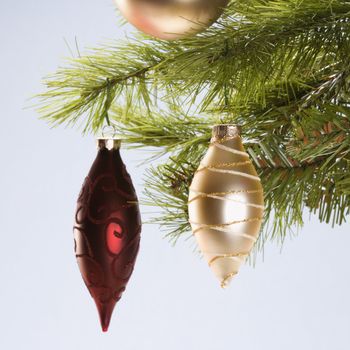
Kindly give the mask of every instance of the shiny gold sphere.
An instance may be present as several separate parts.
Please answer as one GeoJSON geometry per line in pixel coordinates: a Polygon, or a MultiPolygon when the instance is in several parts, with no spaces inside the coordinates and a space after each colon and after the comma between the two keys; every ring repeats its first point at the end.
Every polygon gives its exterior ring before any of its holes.
{"type": "Polygon", "coordinates": [[[174,40],[195,34],[204,30],[212,24],[222,13],[229,0],[115,0],[118,7],[125,18],[138,29],[148,34],[157,38],[169,40],[174,40]]]}

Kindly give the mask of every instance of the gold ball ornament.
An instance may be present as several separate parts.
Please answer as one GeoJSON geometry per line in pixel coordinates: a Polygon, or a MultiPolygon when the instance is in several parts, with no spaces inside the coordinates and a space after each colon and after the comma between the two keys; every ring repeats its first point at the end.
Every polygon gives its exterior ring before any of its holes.
{"type": "Polygon", "coordinates": [[[238,125],[214,125],[210,146],[193,178],[190,188],[188,208],[191,227],[201,251],[215,275],[220,281],[222,287],[226,287],[239,270],[241,264],[245,261],[258,237],[262,221],[264,208],[263,189],[258,175],[243,146],[238,125]]]}
{"type": "Polygon", "coordinates": [[[173,40],[179,39],[203,31],[219,18],[228,2],[228,0],[115,0],[120,11],[127,20],[137,28],[145,33],[160,39],[173,40]]]}

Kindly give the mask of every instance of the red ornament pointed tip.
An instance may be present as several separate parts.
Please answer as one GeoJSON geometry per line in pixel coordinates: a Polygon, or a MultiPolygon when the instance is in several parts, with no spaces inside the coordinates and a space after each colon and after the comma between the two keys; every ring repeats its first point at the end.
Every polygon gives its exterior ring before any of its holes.
{"type": "Polygon", "coordinates": [[[107,332],[109,327],[111,316],[111,312],[108,311],[110,310],[99,310],[100,318],[101,327],[103,332],[107,332]]]}
{"type": "Polygon", "coordinates": [[[110,322],[114,307],[115,307],[115,301],[111,301],[109,302],[104,304],[96,303],[99,315],[101,327],[103,332],[107,332],[108,331],[110,322]]]}

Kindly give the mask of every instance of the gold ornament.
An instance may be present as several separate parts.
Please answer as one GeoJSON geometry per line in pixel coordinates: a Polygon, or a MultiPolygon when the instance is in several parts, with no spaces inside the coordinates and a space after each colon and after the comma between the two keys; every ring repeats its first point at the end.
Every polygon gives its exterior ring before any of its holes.
{"type": "Polygon", "coordinates": [[[226,287],[233,277],[238,273],[240,266],[249,254],[258,237],[262,221],[264,206],[262,185],[256,171],[243,147],[239,127],[234,125],[223,125],[214,126],[210,146],[197,171],[190,186],[188,208],[191,227],[203,255],[214,273],[220,281],[222,288],[226,287]]]}
{"type": "Polygon", "coordinates": [[[148,34],[161,39],[172,40],[179,39],[203,31],[213,23],[222,13],[224,8],[227,4],[229,0],[115,0],[120,11],[128,21],[140,30],[148,34]]]}

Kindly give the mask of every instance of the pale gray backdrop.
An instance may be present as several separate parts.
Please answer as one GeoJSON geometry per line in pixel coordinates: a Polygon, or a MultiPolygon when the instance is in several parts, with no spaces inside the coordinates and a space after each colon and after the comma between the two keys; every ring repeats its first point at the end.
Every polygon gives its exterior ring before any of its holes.
{"type": "MultiPolygon", "coordinates": [[[[18,0],[0,0],[1,127],[0,218],[1,237],[0,254],[0,350],[35,350],[110,349],[177,350],[181,349],[308,350],[346,350],[350,348],[350,257],[349,253],[350,239],[349,225],[333,229],[312,219],[298,238],[286,241],[282,254],[275,245],[266,246],[265,262],[259,262],[256,268],[244,267],[229,289],[221,290],[205,263],[194,254],[190,242],[181,242],[173,249],[163,237],[157,226],[144,226],[142,246],[136,268],[126,292],[114,313],[109,333],[103,335],[99,327],[95,307],[81,279],[73,253],[72,224],[76,198],[83,180],[96,153],[93,137],[82,137],[79,132],[62,128],[52,130],[31,110],[22,109],[31,95],[42,90],[41,77],[55,69],[69,53],[64,38],[73,46],[75,35],[81,47],[91,46],[110,38],[123,38],[129,27],[120,28],[112,0],[18,0]]],[[[140,195],[142,190],[142,170],[136,163],[144,158],[144,153],[123,150],[123,156],[140,195]]]]}

